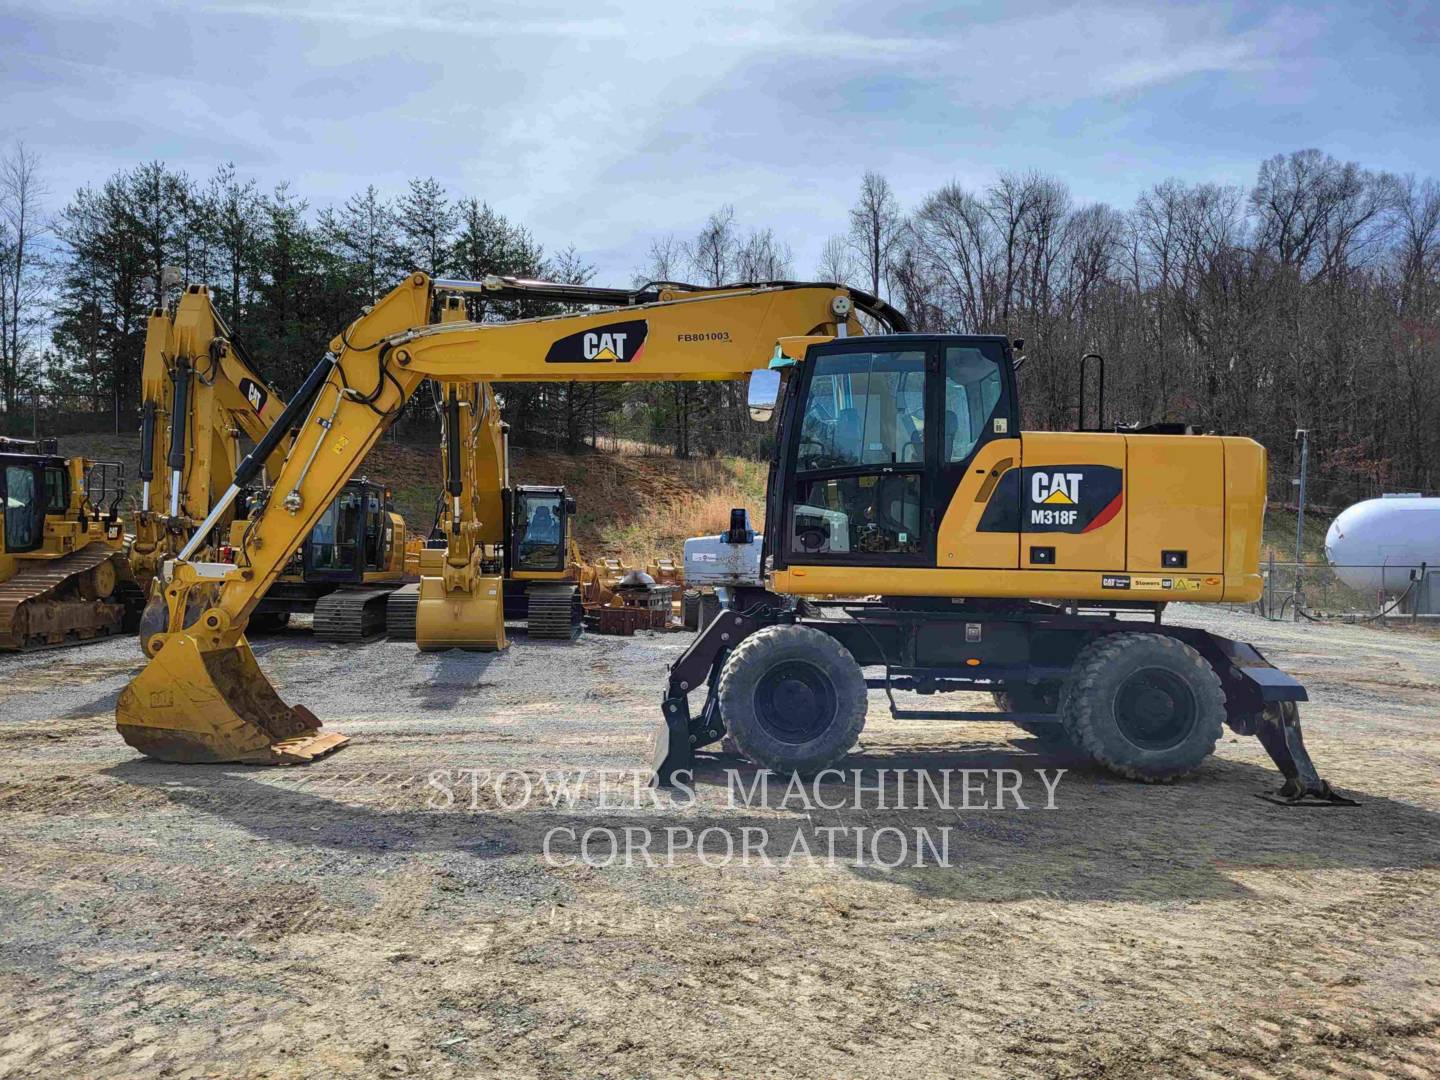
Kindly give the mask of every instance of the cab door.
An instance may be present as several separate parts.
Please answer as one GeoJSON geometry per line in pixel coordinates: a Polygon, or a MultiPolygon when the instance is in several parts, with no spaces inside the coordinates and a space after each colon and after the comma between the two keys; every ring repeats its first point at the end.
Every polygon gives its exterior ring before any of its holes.
{"type": "Polygon", "coordinates": [[[935,541],[926,465],[934,457],[935,431],[928,421],[934,410],[932,376],[938,357],[934,343],[925,339],[873,341],[858,337],[811,348],[800,373],[800,394],[787,431],[785,499],[780,521],[767,522],[767,540],[773,540],[779,565],[934,566],[935,541]]]}

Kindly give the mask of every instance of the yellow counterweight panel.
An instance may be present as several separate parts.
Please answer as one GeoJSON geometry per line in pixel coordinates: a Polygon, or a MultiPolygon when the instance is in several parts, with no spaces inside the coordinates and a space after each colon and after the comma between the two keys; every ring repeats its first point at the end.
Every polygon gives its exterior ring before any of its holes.
{"type": "Polygon", "coordinates": [[[1223,599],[1230,603],[1249,603],[1259,599],[1263,591],[1263,580],[1259,572],[1260,554],[1266,504],[1267,460],[1265,448],[1250,438],[1223,436],[1225,468],[1224,528],[1225,542],[1225,590],[1223,599]]]}
{"type": "Polygon", "coordinates": [[[1212,437],[1141,435],[1126,437],[1127,455],[1128,548],[1126,564],[1132,572],[1149,573],[1166,570],[1161,557],[1162,550],[1185,552],[1187,571],[1213,575],[1224,571],[1224,511],[1225,465],[1222,439],[1212,437]]]}

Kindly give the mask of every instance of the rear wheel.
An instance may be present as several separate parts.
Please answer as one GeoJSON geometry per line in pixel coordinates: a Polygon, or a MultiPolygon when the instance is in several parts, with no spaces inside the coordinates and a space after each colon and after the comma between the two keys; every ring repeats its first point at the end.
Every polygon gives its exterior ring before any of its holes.
{"type": "Polygon", "coordinates": [[[764,628],[741,642],[724,664],[718,686],[720,709],[735,745],[751,762],[777,772],[811,774],[837,763],[851,749],[863,727],[867,705],[866,685],[861,671],[851,654],[832,637],[810,627],[783,625],[764,628]]]}
{"type": "Polygon", "coordinates": [[[1225,694],[1215,670],[1197,651],[1179,640],[1158,634],[1124,633],[1102,637],[1080,651],[1061,700],[1061,716],[1071,737],[1098,762],[1121,775],[1144,781],[1163,781],[1190,773],[1213,753],[1225,714],[1225,694]]]}

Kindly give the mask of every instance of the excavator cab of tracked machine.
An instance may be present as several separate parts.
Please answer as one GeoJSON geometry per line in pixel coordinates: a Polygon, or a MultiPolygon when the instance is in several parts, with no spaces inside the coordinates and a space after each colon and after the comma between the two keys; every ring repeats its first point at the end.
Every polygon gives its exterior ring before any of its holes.
{"type": "Polygon", "coordinates": [[[510,489],[508,504],[509,525],[505,555],[507,574],[522,580],[559,580],[569,572],[570,543],[572,535],[571,523],[576,510],[576,500],[561,486],[521,485],[510,489]]]}
{"type": "Polygon", "coordinates": [[[290,614],[313,612],[315,634],[324,640],[351,641],[362,639],[383,629],[386,599],[406,578],[406,528],[402,517],[393,508],[390,490],[363,477],[348,480],[324,511],[275,584],[261,600],[252,621],[256,629],[275,629],[287,622],[290,614]]]}
{"type": "Polygon", "coordinates": [[[305,582],[359,584],[395,580],[403,571],[403,526],[398,531],[388,489],[364,478],[348,482],[324,512],[301,550],[301,576],[305,582]]]}
{"type": "Polygon", "coordinates": [[[509,488],[505,494],[506,534],[504,548],[504,587],[505,617],[510,620],[524,620],[529,637],[572,640],[580,635],[583,622],[583,600],[580,587],[583,570],[574,540],[572,524],[577,510],[576,500],[562,486],[522,485],[509,488]]]}

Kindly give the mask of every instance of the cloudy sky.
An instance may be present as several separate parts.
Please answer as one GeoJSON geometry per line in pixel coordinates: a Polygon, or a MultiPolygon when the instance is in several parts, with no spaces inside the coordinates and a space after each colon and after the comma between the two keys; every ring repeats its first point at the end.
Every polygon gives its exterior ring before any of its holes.
{"type": "Polygon", "coordinates": [[[624,283],[657,233],[692,233],[711,209],[733,202],[741,225],[770,225],[796,252],[797,273],[812,273],[824,238],[842,229],[860,177],[867,168],[885,173],[906,206],[947,180],[980,186],[1002,170],[1040,169],[1067,179],[1077,199],[1129,205],[1140,189],[1169,176],[1249,184],[1261,157],[1310,145],[1375,168],[1440,176],[1440,6],[1430,0],[1377,0],[1356,4],[1062,4],[1020,0],[1003,3],[786,3],[512,2],[312,0],[100,0],[0,0],[0,146],[21,138],[41,155],[58,204],[73,188],[149,158],[204,176],[227,160],[267,187],[285,178],[314,205],[337,200],[370,182],[393,194],[413,175],[434,175],[457,193],[478,195],[529,227],[549,249],[573,244],[599,268],[598,282],[624,283]]]}

